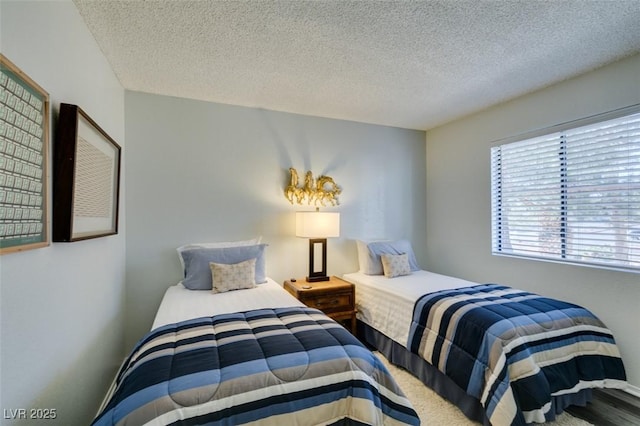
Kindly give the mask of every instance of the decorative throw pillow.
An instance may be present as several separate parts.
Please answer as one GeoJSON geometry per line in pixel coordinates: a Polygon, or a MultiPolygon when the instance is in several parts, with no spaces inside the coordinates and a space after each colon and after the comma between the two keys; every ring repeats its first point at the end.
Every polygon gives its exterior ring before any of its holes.
{"type": "Polygon", "coordinates": [[[256,259],[254,258],[235,264],[228,264],[210,263],[210,268],[212,276],[212,289],[213,293],[220,293],[234,290],[247,289],[255,287],[255,267],[256,259]]]}
{"type": "Polygon", "coordinates": [[[384,274],[387,278],[393,278],[399,276],[407,275],[411,274],[411,269],[408,255],[406,253],[397,255],[391,254],[381,254],[381,260],[383,268],[384,274]]]}

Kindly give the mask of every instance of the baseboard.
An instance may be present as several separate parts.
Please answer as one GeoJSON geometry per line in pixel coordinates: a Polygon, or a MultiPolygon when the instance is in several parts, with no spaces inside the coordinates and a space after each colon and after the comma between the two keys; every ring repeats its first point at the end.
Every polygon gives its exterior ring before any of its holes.
{"type": "Polygon", "coordinates": [[[623,390],[628,393],[638,398],[640,398],[640,388],[632,385],[626,385],[628,386],[624,389],[623,390]]]}

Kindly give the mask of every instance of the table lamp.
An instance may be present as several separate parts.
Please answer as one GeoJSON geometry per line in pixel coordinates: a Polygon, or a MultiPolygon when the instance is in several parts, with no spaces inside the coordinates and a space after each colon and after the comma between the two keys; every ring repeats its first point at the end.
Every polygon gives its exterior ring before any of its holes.
{"type": "Polygon", "coordinates": [[[334,237],[339,237],[340,229],[340,214],[337,212],[321,212],[316,209],[316,211],[296,212],[296,237],[302,237],[309,238],[309,274],[306,278],[306,282],[312,282],[327,281],[330,279],[327,275],[326,270],[326,248],[327,238],[334,237]],[[316,259],[316,250],[321,251],[320,259],[316,259]]]}

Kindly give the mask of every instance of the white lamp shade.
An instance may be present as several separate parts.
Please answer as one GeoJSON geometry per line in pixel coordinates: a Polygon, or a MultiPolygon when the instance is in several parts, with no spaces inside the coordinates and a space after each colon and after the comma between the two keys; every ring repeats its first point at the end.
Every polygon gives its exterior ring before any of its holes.
{"type": "Polygon", "coordinates": [[[311,211],[307,212],[296,212],[296,236],[310,238],[320,238],[339,237],[340,231],[340,214],[337,212],[326,212],[311,211]]]}

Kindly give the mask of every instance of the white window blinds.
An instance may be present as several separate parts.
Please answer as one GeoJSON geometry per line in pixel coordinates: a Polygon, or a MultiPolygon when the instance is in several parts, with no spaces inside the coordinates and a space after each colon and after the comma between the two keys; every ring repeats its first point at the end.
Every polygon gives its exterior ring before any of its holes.
{"type": "Polygon", "coordinates": [[[640,113],[636,112],[620,117],[565,129],[549,134],[497,146],[491,149],[492,173],[492,253],[636,270],[640,270],[640,113]]]}

